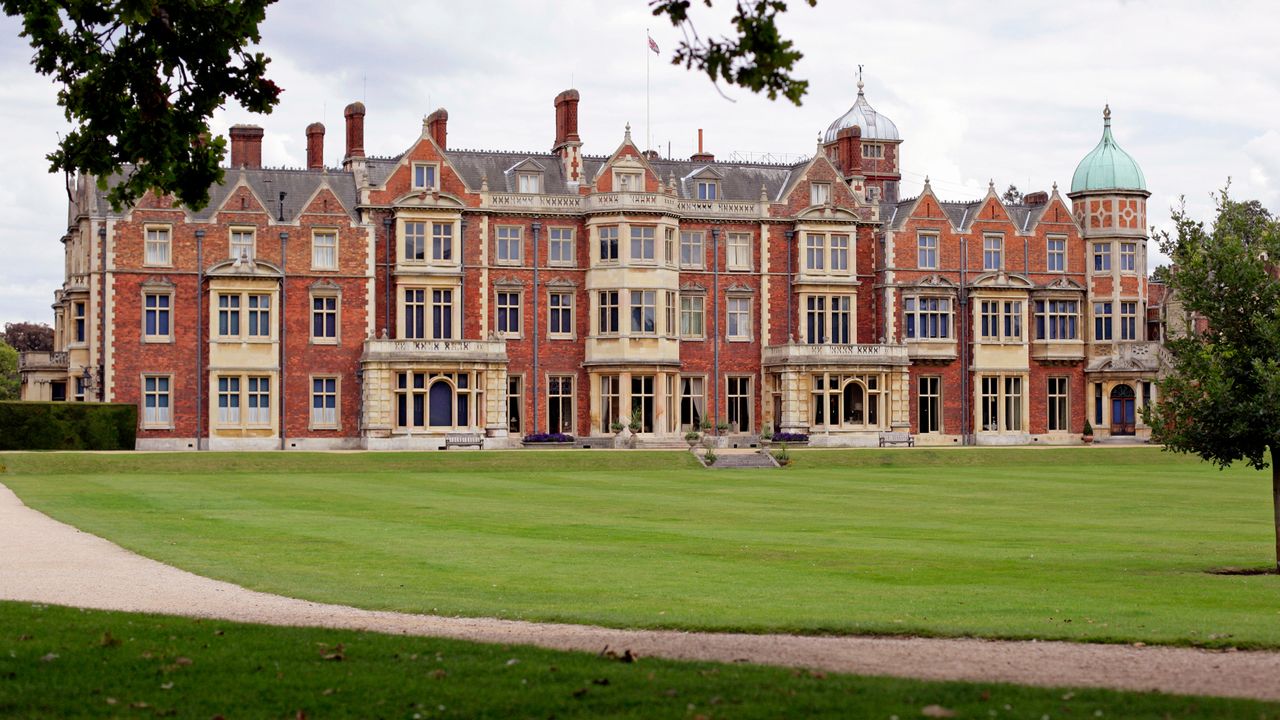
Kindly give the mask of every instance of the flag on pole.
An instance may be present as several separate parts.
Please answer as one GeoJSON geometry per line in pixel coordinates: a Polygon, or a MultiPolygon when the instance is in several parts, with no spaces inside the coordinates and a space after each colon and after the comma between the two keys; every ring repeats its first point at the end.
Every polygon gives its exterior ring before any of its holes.
{"type": "Polygon", "coordinates": [[[660,54],[659,46],[657,44],[652,38],[651,36],[647,36],[649,48],[656,54],[660,54]]]}

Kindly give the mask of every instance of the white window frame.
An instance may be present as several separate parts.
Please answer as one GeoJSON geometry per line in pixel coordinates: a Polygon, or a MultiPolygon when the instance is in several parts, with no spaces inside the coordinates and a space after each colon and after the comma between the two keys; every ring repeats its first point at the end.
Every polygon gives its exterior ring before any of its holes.
{"type": "Polygon", "coordinates": [[[1070,432],[1071,428],[1070,399],[1070,376],[1063,376],[1051,375],[1046,378],[1046,428],[1048,432],[1070,432]]]}
{"type": "Polygon", "coordinates": [[[752,267],[752,255],[751,250],[753,233],[741,232],[731,232],[726,234],[726,268],[731,271],[750,271],[752,267]]]}
{"type": "Polygon", "coordinates": [[[826,246],[827,236],[822,233],[815,233],[805,232],[805,271],[811,273],[826,273],[826,246]]]}
{"type": "Polygon", "coordinates": [[[981,298],[975,303],[978,313],[977,334],[980,343],[1020,343],[1025,341],[1026,337],[1024,318],[1024,300],[1010,300],[991,298],[981,298]]]}
{"type": "Polygon", "coordinates": [[[1046,239],[1046,272],[1061,273],[1066,272],[1067,264],[1067,238],[1064,236],[1048,236],[1046,239]],[[1055,268],[1053,260],[1056,255],[1059,267],[1055,268]],[[1060,243],[1061,249],[1055,249],[1053,243],[1060,243]]]}
{"type": "Polygon", "coordinates": [[[705,233],[701,231],[681,231],[680,236],[680,260],[679,264],[681,268],[696,269],[702,269],[705,265],[705,233]]]}
{"type": "Polygon", "coordinates": [[[340,343],[341,327],[341,298],[340,293],[332,291],[321,291],[313,290],[309,297],[309,315],[310,343],[318,345],[335,345],[340,343]],[[323,318],[332,315],[333,335],[316,335],[316,325],[317,313],[323,318]],[[317,308],[316,301],[321,301],[326,305],[332,300],[332,308],[326,307],[317,308]]]}
{"type": "Polygon", "coordinates": [[[161,225],[149,224],[144,226],[144,266],[167,267],[172,267],[172,225],[161,225]]]}
{"type": "Polygon", "coordinates": [[[620,256],[620,225],[599,225],[596,230],[597,240],[597,250],[598,260],[602,263],[608,263],[615,264],[619,262],[620,256]],[[612,250],[610,254],[605,253],[606,249],[612,250]]]}
{"type": "Polygon", "coordinates": [[[954,317],[955,301],[951,295],[921,294],[905,296],[903,301],[904,315],[904,337],[907,342],[924,342],[935,341],[954,342],[956,335],[954,317]]]}
{"type": "Polygon", "coordinates": [[[317,229],[312,231],[312,269],[319,271],[338,271],[338,233],[336,229],[317,229]]]}
{"type": "Polygon", "coordinates": [[[1048,297],[1032,300],[1032,307],[1035,325],[1034,340],[1042,342],[1068,342],[1080,340],[1079,299],[1048,297]],[[1069,305],[1074,306],[1074,310],[1067,309],[1069,305]]]}
{"type": "Polygon", "coordinates": [[[439,164],[426,162],[414,162],[411,167],[411,178],[412,188],[416,190],[434,190],[439,188],[439,164]],[[425,172],[430,170],[430,178],[425,178],[425,172]]]}
{"type": "Polygon", "coordinates": [[[644,174],[642,170],[628,170],[614,169],[613,184],[615,192],[645,192],[644,174]]]}
{"type": "Polygon", "coordinates": [[[538,172],[517,172],[517,193],[524,194],[540,194],[542,191],[542,173],[538,172]]]}
{"type": "Polygon", "coordinates": [[[252,261],[256,256],[256,227],[233,226],[228,230],[229,256],[232,260],[239,260],[242,256],[252,261]],[[244,241],[247,235],[248,241],[244,241]],[[244,253],[246,247],[248,252],[244,253]]]}
{"type": "Polygon", "coordinates": [[[918,377],[917,386],[917,432],[921,434],[943,433],[943,410],[941,377],[936,375],[923,375],[918,377]],[[926,427],[921,409],[926,404],[930,405],[929,418],[930,422],[926,427]]]}
{"type": "Polygon", "coordinates": [[[695,181],[695,199],[703,201],[714,201],[719,199],[719,183],[715,180],[699,179],[695,181]]]}
{"type": "Polygon", "coordinates": [[[976,431],[983,433],[1024,433],[1024,418],[1027,406],[1026,377],[1018,374],[984,374],[979,376],[977,384],[978,402],[974,409],[976,431]],[[983,412],[988,409],[989,405],[995,409],[995,418],[987,418],[993,422],[983,424],[982,419],[983,412]],[[992,385],[988,382],[993,383],[995,393],[990,392],[992,385]],[[1016,401],[1016,413],[1011,411],[1016,401]]]}
{"type": "Polygon", "coordinates": [[[988,272],[993,271],[1001,271],[1004,267],[1004,248],[1003,243],[1004,237],[1001,235],[983,235],[983,270],[988,272]]]}
{"type": "Polygon", "coordinates": [[[939,233],[917,233],[917,265],[918,269],[936,270],[938,267],[939,233]]]}
{"type": "Polygon", "coordinates": [[[240,427],[242,423],[242,378],[238,375],[215,375],[217,411],[216,418],[218,427],[240,427]]]}
{"type": "Polygon", "coordinates": [[[751,306],[751,298],[747,296],[728,296],[726,300],[726,340],[736,342],[748,342],[752,340],[751,306]]]}
{"type": "Polygon", "coordinates": [[[823,182],[812,182],[810,185],[810,206],[824,205],[831,202],[831,183],[823,182]]]}
{"type": "Polygon", "coordinates": [[[272,421],[272,408],[275,402],[274,397],[274,382],[272,376],[262,375],[246,375],[243,382],[244,408],[248,411],[243,414],[245,426],[258,428],[269,427],[272,421]],[[262,407],[261,403],[264,396],[266,400],[266,407],[262,407]],[[265,382],[266,387],[265,392],[261,385],[265,382]]]}
{"type": "Polygon", "coordinates": [[[828,237],[829,259],[828,267],[830,273],[842,275],[853,273],[853,242],[852,235],[845,233],[833,233],[828,237]]]}
{"type": "Polygon", "coordinates": [[[572,266],[576,263],[575,244],[575,230],[571,227],[549,227],[548,232],[548,264],[552,266],[572,266]]]}
{"type": "Polygon", "coordinates": [[[142,410],[141,425],[143,429],[158,430],[173,429],[173,376],[169,374],[144,373],[141,377],[142,401],[142,410]],[[150,404],[154,397],[154,405],[150,404]]]}
{"type": "Polygon", "coordinates": [[[861,148],[861,154],[864,159],[883,159],[884,155],[884,146],[877,143],[862,143],[861,148]]]}
{"type": "Polygon", "coordinates": [[[1137,242],[1121,242],[1119,245],[1119,259],[1121,272],[1126,273],[1136,273],[1137,246],[1137,242]]]}
{"type": "Polygon", "coordinates": [[[658,332],[657,299],[657,291],[652,289],[633,289],[628,292],[628,321],[629,334],[633,336],[656,336],[658,332]],[[650,323],[652,329],[645,329],[650,323]]]}
{"type": "Polygon", "coordinates": [[[636,263],[651,264],[656,263],[656,225],[629,225],[629,259],[636,263]]]}
{"type": "Polygon", "coordinates": [[[575,311],[575,293],[569,290],[548,290],[547,298],[548,316],[547,321],[548,337],[555,339],[572,339],[576,336],[575,311]],[[553,319],[559,313],[562,329],[557,331],[553,319]]]}
{"type": "Polygon", "coordinates": [[[310,395],[309,430],[335,430],[340,428],[341,416],[341,376],[335,375],[310,375],[310,382],[311,386],[310,395]],[[333,407],[316,407],[317,398],[324,400],[326,406],[331,398],[333,407]],[[316,382],[327,383],[332,382],[333,386],[332,391],[324,384],[317,390],[316,382]]]}
{"type": "Polygon", "coordinates": [[[521,265],[523,256],[523,227],[516,225],[497,225],[494,231],[494,265],[521,265]]]}
{"type": "Polygon", "coordinates": [[[149,288],[144,286],[142,296],[141,330],[143,343],[172,343],[174,338],[174,327],[173,323],[174,315],[174,293],[172,289],[159,289],[149,288]],[[161,313],[166,317],[167,333],[148,333],[148,316],[153,310],[156,314],[158,327],[161,313]],[[161,308],[157,301],[157,307],[149,307],[149,301],[150,297],[163,298],[168,302],[161,308]]]}
{"type": "Polygon", "coordinates": [[[679,331],[681,339],[702,340],[706,338],[705,308],[706,302],[706,296],[699,293],[682,293],[679,300],[680,305],[679,331]],[[695,317],[696,321],[696,332],[694,332],[695,317]]]}
{"type": "Polygon", "coordinates": [[[428,239],[430,222],[426,220],[407,219],[401,222],[400,236],[402,251],[402,262],[413,264],[424,264],[428,262],[428,239]]]}
{"type": "Polygon", "coordinates": [[[623,291],[610,289],[596,291],[596,334],[603,336],[616,336],[620,335],[621,319],[621,303],[623,291]],[[609,319],[613,321],[608,326],[604,321],[609,319]]]}
{"type": "Polygon", "coordinates": [[[500,288],[495,291],[494,302],[494,330],[498,337],[507,338],[521,338],[523,334],[523,292],[513,289],[500,288]],[[503,329],[502,322],[505,318],[508,327],[503,329]],[[512,319],[514,318],[515,329],[510,328],[512,319]]]}
{"type": "Polygon", "coordinates": [[[1091,271],[1094,273],[1111,273],[1112,265],[1113,243],[1109,242],[1094,242],[1091,246],[1093,263],[1091,265],[1091,271]]]}

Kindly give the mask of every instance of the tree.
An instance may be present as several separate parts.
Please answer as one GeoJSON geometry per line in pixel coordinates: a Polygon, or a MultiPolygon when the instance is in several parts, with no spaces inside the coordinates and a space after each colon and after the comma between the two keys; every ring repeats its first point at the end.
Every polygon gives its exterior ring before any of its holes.
{"type": "MultiPolygon", "coordinates": [[[[672,59],[672,63],[705,72],[714,84],[721,80],[759,93],[764,91],[772,101],[780,94],[798,106],[808,87],[808,81],[796,78],[791,74],[795,65],[804,55],[794,48],[793,42],[782,37],[777,26],[777,14],[787,11],[787,4],[782,0],[738,0],[732,22],[737,36],[716,38],[700,36],[688,16],[691,0],[649,0],[654,17],[667,16],[673,25],[685,34],[672,59]]],[[[702,0],[705,7],[712,8],[713,0],[702,0]]],[[[816,0],[803,0],[810,6],[816,6],[816,0]]]]}
{"type": "Polygon", "coordinates": [[[1163,233],[1158,236],[1160,247],[1173,261],[1167,276],[1174,300],[1190,316],[1199,318],[1166,342],[1172,360],[1166,376],[1158,382],[1162,400],[1143,412],[1147,423],[1153,428],[1153,438],[1175,452],[1195,454],[1223,469],[1240,460],[1260,471],[1271,466],[1276,535],[1276,569],[1280,573],[1280,465],[1275,464],[1280,450],[1280,224],[1258,203],[1233,201],[1225,189],[1217,198],[1217,216],[1211,228],[1190,219],[1181,208],[1174,213],[1175,234],[1163,233]]]}
{"type": "Polygon", "coordinates": [[[22,33],[36,52],[31,62],[39,73],[52,76],[60,86],[57,101],[74,127],[48,156],[52,171],[93,174],[101,189],[108,190],[108,178],[123,177],[109,188],[109,199],[117,209],[136,201],[149,189],[176,196],[192,209],[208,203],[208,188],[222,179],[226,140],[211,136],[207,119],[231,97],[251,112],[268,113],[279,102],[280,89],[264,75],[269,59],[247,47],[260,39],[258,29],[270,0],[232,0],[224,3],[201,0],[0,0],[4,13],[22,19],[22,33]]]}
{"type": "Polygon", "coordinates": [[[19,352],[36,351],[53,351],[53,329],[46,324],[22,322],[6,323],[0,339],[19,352]]]}
{"type": "Polygon", "coordinates": [[[1002,196],[1002,202],[1007,205],[1021,204],[1023,201],[1023,195],[1016,185],[1010,184],[1002,196]]]}
{"type": "Polygon", "coordinates": [[[20,393],[20,377],[18,367],[18,351],[5,342],[0,341],[0,401],[13,400],[19,399],[20,393]]]}

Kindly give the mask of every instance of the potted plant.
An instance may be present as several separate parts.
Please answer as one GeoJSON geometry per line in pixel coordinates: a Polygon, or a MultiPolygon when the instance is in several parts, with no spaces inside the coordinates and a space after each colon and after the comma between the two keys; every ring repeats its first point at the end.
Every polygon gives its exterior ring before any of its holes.
{"type": "Polygon", "coordinates": [[[641,411],[639,408],[634,408],[630,417],[629,428],[632,433],[640,433],[643,427],[641,411]]]}
{"type": "Polygon", "coordinates": [[[697,445],[701,438],[701,433],[695,430],[691,430],[684,435],[684,438],[691,450],[697,445]]]}
{"type": "Polygon", "coordinates": [[[616,435],[622,432],[627,426],[618,419],[614,419],[609,426],[611,431],[616,435]]]}
{"type": "Polygon", "coordinates": [[[1085,444],[1091,444],[1094,440],[1094,433],[1093,428],[1087,418],[1085,419],[1082,434],[1082,439],[1085,444]]]}
{"type": "Polygon", "coordinates": [[[787,450],[787,447],[785,443],[781,443],[778,450],[773,453],[773,457],[778,464],[783,467],[789,465],[791,461],[791,457],[787,450]]]}
{"type": "Polygon", "coordinates": [[[722,421],[716,424],[717,433],[721,435],[726,434],[730,426],[728,422],[722,421]]]}

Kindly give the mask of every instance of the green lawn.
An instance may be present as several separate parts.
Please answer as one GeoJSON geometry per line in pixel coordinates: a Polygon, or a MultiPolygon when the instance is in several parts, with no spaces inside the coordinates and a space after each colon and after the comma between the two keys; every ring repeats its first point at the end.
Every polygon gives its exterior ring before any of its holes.
{"type": "Polygon", "coordinates": [[[8,718],[150,717],[227,718],[525,718],[774,718],[799,717],[917,718],[932,704],[969,718],[1280,718],[1280,704],[1093,690],[1044,689],[995,684],[945,683],[827,674],[736,664],[687,663],[644,658],[632,664],[588,654],[320,629],[267,627],[224,622],[0,603],[0,716],[8,718]]]}
{"type": "Polygon", "coordinates": [[[0,456],[8,471],[0,479],[37,509],[151,557],[206,575],[265,591],[368,608],[627,626],[723,630],[954,635],[1280,647],[1280,577],[1209,576],[1207,567],[1268,565],[1273,548],[1268,476],[1242,468],[1225,471],[1154,449],[795,451],[795,465],[784,470],[714,471],[700,469],[687,453],[537,452],[394,454],[229,454],[127,455],[15,454],[0,456]]]}

